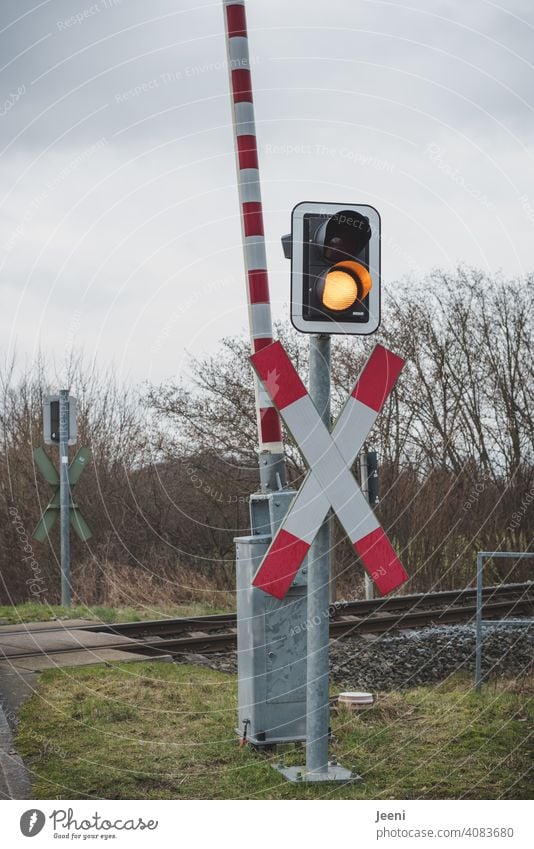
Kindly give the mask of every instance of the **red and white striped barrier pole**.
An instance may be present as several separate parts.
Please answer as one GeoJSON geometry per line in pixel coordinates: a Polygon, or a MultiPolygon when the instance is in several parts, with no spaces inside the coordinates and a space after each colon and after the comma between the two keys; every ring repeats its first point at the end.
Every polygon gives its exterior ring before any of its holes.
{"type": "MultiPolygon", "coordinates": [[[[233,103],[233,120],[239,200],[240,205],[250,331],[253,354],[272,343],[272,326],[257,148],[245,8],[245,0],[223,0],[231,96],[233,103]]],[[[285,463],[280,418],[269,396],[255,376],[255,390],[259,440],[261,488],[266,492],[279,489],[286,484],[285,463]]]]}

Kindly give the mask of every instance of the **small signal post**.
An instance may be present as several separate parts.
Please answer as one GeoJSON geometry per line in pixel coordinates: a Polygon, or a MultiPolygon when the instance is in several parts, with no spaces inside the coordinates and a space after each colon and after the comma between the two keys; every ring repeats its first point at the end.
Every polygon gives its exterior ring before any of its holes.
{"type": "Polygon", "coordinates": [[[80,447],[69,466],[69,445],[75,445],[77,440],[76,399],[70,395],[68,390],[61,390],[58,395],[45,397],[43,403],[43,433],[45,444],[58,444],[59,454],[59,473],[42,447],[38,447],[33,453],[34,460],[44,479],[55,491],[32,535],[39,543],[47,540],[59,514],[60,534],[61,604],[67,607],[71,606],[71,569],[70,546],[70,525],[72,525],[78,537],[85,543],[92,535],[90,528],[72,498],[72,489],[91,459],[92,454],[89,448],[80,447]]]}

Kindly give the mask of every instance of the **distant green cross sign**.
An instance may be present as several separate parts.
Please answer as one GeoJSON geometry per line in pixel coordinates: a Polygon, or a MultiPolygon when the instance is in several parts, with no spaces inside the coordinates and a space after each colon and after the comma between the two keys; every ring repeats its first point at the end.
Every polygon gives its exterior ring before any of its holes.
{"type": "MultiPolygon", "coordinates": [[[[45,542],[57,519],[60,506],[59,475],[50,459],[43,449],[39,447],[33,453],[34,461],[48,484],[55,489],[54,494],[46,508],[33,534],[33,538],[40,542],[45,542]]],[[[91,458],[92,454],[90,449],[81,447],[69,467],[68,475],[70,488],[74,487],[91,458]]],[[[75,532],[82,541],[86,541],[91,537],[92,533],[77,506],[73,501],[71,496],[70,503],[70,521],[75,532]]]]}

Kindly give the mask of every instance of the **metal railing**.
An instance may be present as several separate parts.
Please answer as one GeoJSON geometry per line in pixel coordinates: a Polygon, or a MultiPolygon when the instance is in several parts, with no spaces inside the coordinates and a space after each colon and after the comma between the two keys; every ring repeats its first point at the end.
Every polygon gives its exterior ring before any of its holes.
{"type": "Polygon", "coordinates": [[[483,551],[477,553],[477,584],[476,607],[476,639],[475,662],[475,689],[479,692],[484,677],[482,673],[482,630],[484,625],[501,626],[530,626],[534,623],[534,619],[512,619],[502,620],[497,622],[493,620],[483,620],[482,616],[483,604],[483,577],[485,561],[489,559],[498,558],[509,558],[524,559],[534,557],[534,552],[493,552],[483,551]]]}

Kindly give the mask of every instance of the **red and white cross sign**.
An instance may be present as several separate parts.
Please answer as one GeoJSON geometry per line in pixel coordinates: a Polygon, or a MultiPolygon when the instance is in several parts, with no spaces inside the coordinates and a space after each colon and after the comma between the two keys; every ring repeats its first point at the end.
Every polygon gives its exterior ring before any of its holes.
{"type": "Polygon", "coordinates": [[[253,585],[280,599],[285,596],[329,509],[333,508],[365,568],[382,594],[388,593],[406,581],[408,576],[350,470],[369,432],[404,365],[404,360],[380,345],[376,346],[363,369],[331,433],[327,429],[282,345],[277,341],[251,356],[251,360],[260,379],[297,443],[309,467],[309,472],[273,540],[253,580],[253,585]]]}

